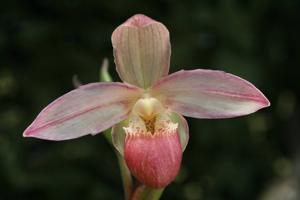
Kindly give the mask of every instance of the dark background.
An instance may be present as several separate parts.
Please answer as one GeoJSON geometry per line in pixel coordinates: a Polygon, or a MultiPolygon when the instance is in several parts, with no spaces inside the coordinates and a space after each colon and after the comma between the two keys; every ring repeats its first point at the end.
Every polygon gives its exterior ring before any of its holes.
{"type": "Polygon", "coordinates": [[[188,119],[190,126],[190,142],[185,152],[181,171],[176,181],[165,190],[162,199],[186,200],[300,200],[298,189],[300,158],[300,131],[299,91],[300,43],[299,18],[300,0],[260,0],[222,1],[212,0],[204,1],[196,0],[186,1],[164,0],[159,1],[73,0],[39,0],[21,1],[11,0],[0,2],[0,199],[50,200],[81,199],[91,200],[102,199],[122,199],[123,192],[116,158],[112,149],[101,134],[68,141],[54,142],[22,137],[22,132],[32,121],[41,109],[53,100],[72,89],[72,75],[77,74],[83,83],[97,82],[99,68],[104,57],[108,57],[111,65],[110,71],[115,80],[119,80],[114,67],[110,37],[113,30],[121,23],[134,14],[143,13],[165,24],[170,31],[172,47],[171,72],[181,69],[207,68],[223,70],[240,76],[255,84],[271,101],[272,106],[252,115],[234,119],[218,120],[208,120],[188,119]]]}

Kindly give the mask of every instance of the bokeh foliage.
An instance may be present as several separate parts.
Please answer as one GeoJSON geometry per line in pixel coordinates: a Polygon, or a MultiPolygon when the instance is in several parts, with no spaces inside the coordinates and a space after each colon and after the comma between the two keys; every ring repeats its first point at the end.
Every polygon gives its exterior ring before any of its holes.
{"type": "Polygon", "coordinates": [[[42,199],[47,200],[58,199],[121,199],[123,193],[117,161],[113,151],[102,135],[88,136],[75,140],[59,142],[53,142],[27,138],[22,138],[22,132],[44,106],[73,88],[72,75],[77,74],[83,83],[98,81],[98,72],[103,58],[108,56],[111,66],[110,70],[115,80],[119,80],[114,68],[110,38],[113,29],[133,14],[143,13],[164,23],[170,30],[172,47],[171,70],[202,68],[223,70],[240,76],[252,82],[265,93],[272,103],[271,107],[249,116],[234,119],[218,120],[204,120],[188,119],[190,126],[190,142],[184,154],[182,169],[176,181],[167,188],[162,199],[215,200],[251,200],[261,198],[272,186],[274,181],[298,176],[296,163],[299,162],[299,96],[300,86],[299,82],[300,50],[299,12],[300,2],[296,0],[281,1],[277,0],[236,0],[178,1],[172,0],[148,1],[129,0],[125,1],[79,0],[33,0],[23,1],[12,0],[0,2],[0,199],[42,199]]]}

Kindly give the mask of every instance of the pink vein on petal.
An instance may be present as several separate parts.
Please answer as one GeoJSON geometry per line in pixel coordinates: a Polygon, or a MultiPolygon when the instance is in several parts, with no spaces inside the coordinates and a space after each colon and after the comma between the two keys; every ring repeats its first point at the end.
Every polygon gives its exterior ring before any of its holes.
{"type": "MultiPolygon", "coordinates": [[[[203,90],[204,93],[208,92],[206,93],[217,95],[230,97],[240,99],[248,100],[252,100],[258,102],[259,102],[263,105],[269,106],[270,104],[270,102],[265,98],[263,98],[260,96],[249,94],[244,94],[233,92],[226,91],[222,91],[210,89],[203,90]]],[[[261,93],[260,95],[264,96],[263,97],[265,96],[261,93]]]]}

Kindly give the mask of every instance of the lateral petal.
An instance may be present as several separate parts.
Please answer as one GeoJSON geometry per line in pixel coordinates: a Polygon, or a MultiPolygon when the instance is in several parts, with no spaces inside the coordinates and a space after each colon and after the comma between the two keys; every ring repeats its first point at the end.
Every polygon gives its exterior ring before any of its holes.
{"type": "Polygon", "coordinates": [[[237,76],[221,71],[197,69],[198,70],[180,71],[172,74],[164,78],[151,88],[152,95],[157,97],[162,102],[173,111],[180,113],[186,116],[198,118],[230,118],[249,114],[270,105],[270,103],[266,97],[251,83],[237,76]]]}
{"type": "Polygon", "coordinates": [[[41,111],[37,117],[28,128],[24,131],[23,135],[26,137],[33,137],[50,140],[64,140],[71,139],[90,134],[96,134],[125,119],[128,115],[132,106],[132,104],[141,94],[141,89],[127,84],[119,83],[105,83],[93,83],[82,86],[62,96],[54,101],[41,111]]]}
{"type": "Polygon", "coordinates": [[[169,33],[167,29],[163,24],[152,19],[144,15],[138,14],[130,18],[113,32],[112,37],[112,46],[113,44],[115,62],[120,78],[124,81],[143,88],[147,88],[164,76],[168,74],[169,68],[171,50],[170,49],[169,33]]]}

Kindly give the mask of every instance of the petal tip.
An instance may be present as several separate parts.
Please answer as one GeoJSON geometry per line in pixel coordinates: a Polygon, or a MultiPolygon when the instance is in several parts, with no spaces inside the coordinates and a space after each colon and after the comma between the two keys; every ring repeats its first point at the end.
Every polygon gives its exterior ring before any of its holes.
{"type": "Polygon", "coordinates": [[[25,130],[22,135],[24,137],[30,137],[30,136],[25,130]]]}
{"type": "Polygon", "coordinates": [[[262,98],[261,103],[262,101],[262,108],[268,107],[272,105],[271,104],[269,100],[263,95],[262,98]]]}
{"type": "Polygon", "coordinates": [[[136,27],[143,27],[156,22],[156,21],[147,16],[143,14],[137,14],[131,17],[121,25],[136,27]]]}
{"type": "Polygon", "coordinates": [[[34,137],[34,131],[35,131],[33,127],[32,126],[31,124],[29,127],[27,127],[23,133],[23,137],[34,137]]]}
{"type": "Polygon", "coordinates": [[[270,106],[271,104],[267,97],[262,93],[264,92],[262,92],[253,85],[253,86],[257,91],[256,90],[257,101],[256,99],[257,103],[261,104],[260,105],[260,108],[259,109],[265,108],[270,106]]]}
{"type": "Polygon", "coordinates": [[[26,129],[23,133],[23,135],[21,136],[26,137],[32,137],[31,131],[29,131],[26,129]]]}

